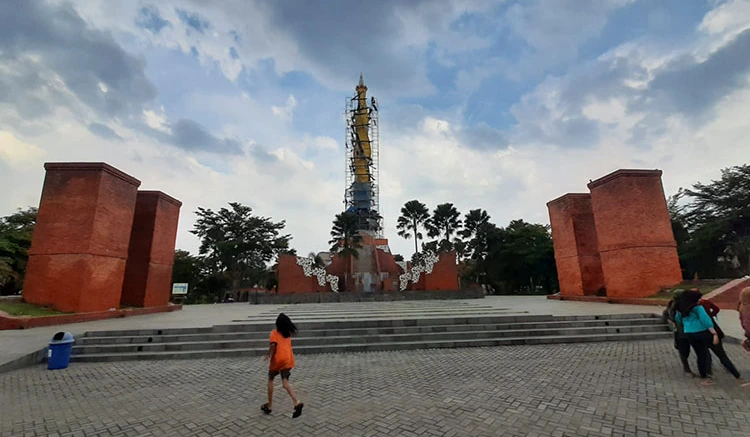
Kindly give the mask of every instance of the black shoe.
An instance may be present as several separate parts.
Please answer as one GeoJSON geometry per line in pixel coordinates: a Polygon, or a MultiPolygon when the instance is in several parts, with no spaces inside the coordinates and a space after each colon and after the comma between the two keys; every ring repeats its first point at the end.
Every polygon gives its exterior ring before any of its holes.
{"type": "Polygon", "coordinates": [[[292,417],[292,418],[296,418],[300,416],[302,414],[302,410],[304,405],[303,403],[299,403],[298,405],[294,407],[294,411],[292,417]]]}

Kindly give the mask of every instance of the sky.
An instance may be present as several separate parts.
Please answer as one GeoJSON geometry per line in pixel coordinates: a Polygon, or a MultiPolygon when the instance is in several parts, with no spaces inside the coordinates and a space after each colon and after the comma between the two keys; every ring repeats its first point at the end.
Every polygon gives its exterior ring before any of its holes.
{"type": "Polygon", "coordinates": [[[378,97],[380,114],[380,207],[392,251],[410,256],[414,242],[396,236],[395,224],[402,204],[416,198],[430,207],[452,201],[462,213],[483,207],[500,227],[515,219],[548,224],[546,202],[568,192],[585,192],[587,182],[620,168],[662,169],[666,196],[699,181],[718,179],[722,168],[750,163],[750,0],[438,0],[321,1],[317,2],[236,0],[110,1],[29,1],[0,1],[0,216],[39,203],[45,162],[104,161],[142,180],[141,189],[161,190],[183,202],[176,247],[196,252],[200,241],[191,234],[197,207],[216,209],[236,201],[252,207],[256,214],[284,222],[299,254],[327,250],[332,217],[344,209],[344,106],[362,73],[371,95],[378,97]]]}

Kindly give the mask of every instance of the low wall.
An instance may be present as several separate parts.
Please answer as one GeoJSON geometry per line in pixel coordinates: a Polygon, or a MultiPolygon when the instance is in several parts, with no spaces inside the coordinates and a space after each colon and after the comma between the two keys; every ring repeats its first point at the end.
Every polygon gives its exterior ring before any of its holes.
{"type": "Polygon", "coordinates": [[[465,290],[441,291],[416,291],[377,293],[354,293],[350,292],[334,293],[330,292],[320,293],[297,293],[275,294],[250,294],[247,301],[252,304],[289,304],[312,303],[359,302],[394,301],[427,300],[476,299],[484,298],[486,293],[480,288],[474,288],[465,290]]]}
{"type": "Polygon", "coordinates": [[[139,308],[131,308],[108,311],[81,313],[76,313],[46,316],[39,316],[35,317],[27,316],[11,316],[0,310],[0,330],[19,329],[25,329],[37,327],[60,325],[100,320],[150,314],[175,311],[182,309],[182,305],[168,305],[166,306],[139,308]]]}
{"type": "Polygon", "coordinates": [[[553,300],[587,302],[608,303],[619,304],[642,305],[661,306],[666,306],[670,299],[660,299],[625,297],[590,296],[563,296],[559,294],[555,294],[553,295],[548,295],[547,298],[553,300]]]}

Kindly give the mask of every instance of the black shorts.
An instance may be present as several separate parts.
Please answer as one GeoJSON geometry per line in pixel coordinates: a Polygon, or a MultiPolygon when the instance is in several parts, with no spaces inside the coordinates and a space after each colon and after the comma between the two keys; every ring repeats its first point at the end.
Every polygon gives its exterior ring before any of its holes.
{"type": "Polygon", "coordinates": [[[285,369],[278,371],[279,370],[271,371],[270,369],[268,373],[269,381],[273,381],[277,375],[281,374],[282,381],[283,380],[288,380],[290,376],[291,369],[285,369]]]}

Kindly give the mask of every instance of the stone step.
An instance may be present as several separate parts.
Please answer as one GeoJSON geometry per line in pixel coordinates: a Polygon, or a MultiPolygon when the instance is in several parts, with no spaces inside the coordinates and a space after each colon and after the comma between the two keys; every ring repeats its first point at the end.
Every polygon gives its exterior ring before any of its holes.
{"type": "MultiPolygon", "coordinates": [[[[515,345],[553,344],[645,340],[671,338],[671,333],[667,331],[651,332],[601,334],[586,336],[573,335],[569,336],[555,335],[555,336],[495,338],[491,339],[441,340],[430,341],[369,343],[322,344],[305,346],[294,346],[295,354],[362,352],[446,348],[477,347],[490,347],[515,345]]],[[[197,350],[199,351],[134,352],[115,354],[100,353],[92,354],[75,354],[70,359],[75,362],[96,362],[138,360],[193,359],[208,358],[239,357],[261,356],[267,353],[267,346],[257,348],[197,350]]]]}
{"type": "MultiPolygon", "coordinates": [[[[571,336],[588,337],[593,335],[664,332],[668,329],[664,326],[654,325],[644,326],[596,327],[557,329],[492,330],[488,331],[449,332],[405,334],[350,336],[304,337],[294,338],[293,343],[294,347],[324,344],[333,346],[352,343],[359,344],[416,342],[421,343],[430,343],[436,341],[458,341],[482,339],[490,340],[504,338],[571,336]]],[[[142,352],[156,352],[202,350],[260,348],[268,346],[268,339],[250,339],[192,342],[160,343],[129,344],[115,345],[83,345],[74,347],[74,354],[101,354],[108,353],[112,354],[142,352]]]]}
{"type": "MultiPolygon", "coordinates": [[[[356,320],[329,320],[304,322],[296,323],[301,331],[324,329],[390,328],[419,326],[493,324],[500,324],[534,322],[600,321],[628,320],[649,318],[658,320],[658,315],[646,313],[644,314],[586,315],[572,316],[530,315],[479,316],[463,317],[432,317],[403,319],[383,318],[369,318],[365,316],[356,320]]],[[[213,327],[121,330],[86,332],[83,337],[108,337],[176,335],[245,332],[261,332],[268,333],[273,327],[274,319],[270,318],[262,322],[225,325],[217,325],[213,327]]]]}
{"type": "MultiPolygon", "coordinates": [[[[602,320],[544,322],[528,322],[501,324],[476,324],[397,327],[370,328],[318,329],[302,330],[295,339],[311,337],[382,335],[429,333],[440,333],[503,330],[518,330],[553,329],[616,326],[638,326],[663,325],[659,318],[642,318],[640,319],[602,320]]],[[[190,342],[236,340],[251,340],[258,339],[267,340],[272,324],[262,331],[218,333],[214,332],[206,333],[141,336],[122,336],[82,337],[76,340],[76,345],[135,344],[190,342]]]]}

